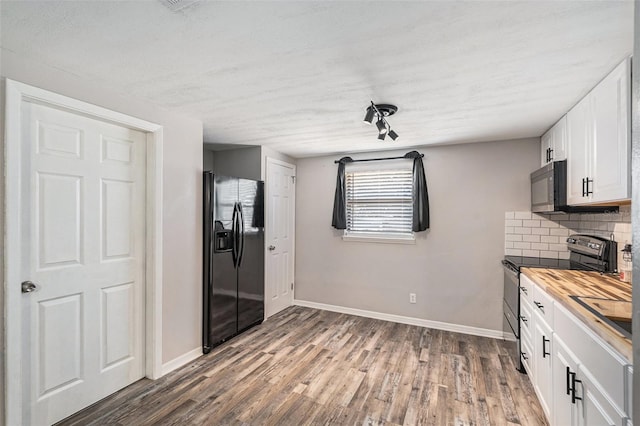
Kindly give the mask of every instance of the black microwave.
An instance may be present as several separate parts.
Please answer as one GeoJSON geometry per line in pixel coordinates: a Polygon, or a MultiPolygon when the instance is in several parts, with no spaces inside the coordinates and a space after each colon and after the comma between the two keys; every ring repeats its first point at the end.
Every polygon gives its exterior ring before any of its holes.
{"type": "Polygon", "coordinates": [[[568,213],[595,213],[616,212],[620,209],[616,206],[571,206],[567,205],[567,160],[554,161],[535,171],[530,175],[531,181],[531,211],[535,213],[545,213],[549,214],[568,213]]]}

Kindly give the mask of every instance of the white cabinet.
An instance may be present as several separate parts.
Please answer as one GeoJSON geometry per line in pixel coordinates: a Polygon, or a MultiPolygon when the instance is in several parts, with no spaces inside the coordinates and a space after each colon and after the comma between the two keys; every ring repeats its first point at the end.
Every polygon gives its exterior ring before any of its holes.
{"type": "Polygon", "coordinates": [[[617,67],[566,115],[567,143],[567,197],[569,205],[600,203],[624,200],[630,197],[630,59],[626,59],[617,67]]]}
{"type": "Polygon", "coordinates": [[[525,275],[520,274],[520,305],[521,343],[524,363],[542,407],[551,424],[565,426],[628,425],[631,414],[630,386],[632,375],[628,361],[591,330],[557,300],[525,275]]]}
{"type": "Polygon", "coordinates": [[[573,394],[574,390],[574,375],[578,370],[578,363],[577,359],[571,352],[560,338],[556,334],[554,336],[553,379],[554,399],[553,420],[553,424],[569,426],[577,426],[581,414],[578,410],[577,398],[580,396],[573,394]]]}
{"type": "Polygon", "coordinates": [[[535,383],[539,392],[540,402],[548,418],[552,418],[551,406],[553,402],[552,362],[552,330],[539,314],[536,312],[533,314],[534,320],[533,346],[534,358],[535,383]]]}
{"type": "Polygon", "coordinates": [[[541,167],[553,161],[566,160],[567,131],[566,126],[567,121],[565,115],[550,129],[541,137],[541,167]]]}
{"type": "Polygon", "coordinates": [[[596,382],[587,370],[579,365],[576,382],[576,392],[581,392],[579,409],[581,408],[582,412],[578,419],[578,426],[624,426],[626,423],[626,417],[619,409],[601,390],[596,382]]]}

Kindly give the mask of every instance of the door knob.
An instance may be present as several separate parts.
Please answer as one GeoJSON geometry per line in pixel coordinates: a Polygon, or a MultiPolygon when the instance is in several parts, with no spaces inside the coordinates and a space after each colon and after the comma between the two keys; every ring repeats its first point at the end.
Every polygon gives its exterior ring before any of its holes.
{"type": "Polygon", "coordinates": [[[37,285],[30,281],[25,281],[21,283],[21,292],[24,293],[28,293],[33,292],[37,290],[37,285]]]}
{"type": "Polygon", "coordinates": [[[274,245],[270,245],[268,248],[269,251],[271,251],[275,250],[276,247],[274,245]]]}

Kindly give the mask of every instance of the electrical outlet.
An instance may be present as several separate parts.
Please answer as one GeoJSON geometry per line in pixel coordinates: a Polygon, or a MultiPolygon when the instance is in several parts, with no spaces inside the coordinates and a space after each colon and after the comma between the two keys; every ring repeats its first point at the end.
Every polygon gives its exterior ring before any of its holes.
{"type": "Polygon", "coordinates": [[[410,293],[409,296],[409,302],[413,304],[417,303],[416,302],[416,294],[414,293],[410,293]]]}

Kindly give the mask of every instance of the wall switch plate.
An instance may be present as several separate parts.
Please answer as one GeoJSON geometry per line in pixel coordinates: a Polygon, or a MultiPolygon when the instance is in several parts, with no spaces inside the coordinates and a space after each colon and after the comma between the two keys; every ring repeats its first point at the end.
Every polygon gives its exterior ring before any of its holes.
{"type": "Polygon", "coordinates": [[[413,304],[417,303],[416,302],[416,294],[414,293],[410,293],[409,296],[409,302],[413,304]]]}

